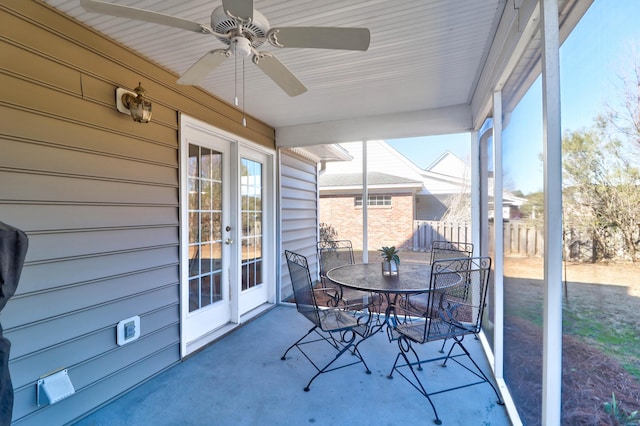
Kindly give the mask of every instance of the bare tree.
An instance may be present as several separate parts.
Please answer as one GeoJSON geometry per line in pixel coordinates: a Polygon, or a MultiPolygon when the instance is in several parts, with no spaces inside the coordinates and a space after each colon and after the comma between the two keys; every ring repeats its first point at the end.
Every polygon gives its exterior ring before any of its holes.
{"type": "Polygon", "coordinates": [[[633,47],[629,49],[630,53],[622,60],[627,63],[623,64],[624,69],[618,74],[619,84],[615,89],[619,94],[615,99],[618,103],[607,102],[607,113],[597,119],[599,126],[608,131],[613,131],[618,133],[631,144],[635,145],[636,148],[640,148],[640,55],[637,48],[633,47]]]}
{"type": "Polygon", "coordinates": [[[468,177],[470,175],[468,165],[464,168],[462,180],[459,187],[459,191],[448,196],[446,202],[447,209],[440,221],[456,223],[470,222],[471,218],[471,204],[470,183],[468,177]]]}
{"type": "Polygon", "coordinates": [[[563,138],[563,166],[565,214],[570,223],[579,224],[588,231],[593,239],[594,260],[612,255],[615,250],[621,248],[630,259],[636,261],[640,252],[640,55],[632,47],[629,52],[620,62],[624,70],[618,74],[618,83],[607,103],[605,113],[596,117],[593,126],[589,129],[566,133],[563,138]]]}

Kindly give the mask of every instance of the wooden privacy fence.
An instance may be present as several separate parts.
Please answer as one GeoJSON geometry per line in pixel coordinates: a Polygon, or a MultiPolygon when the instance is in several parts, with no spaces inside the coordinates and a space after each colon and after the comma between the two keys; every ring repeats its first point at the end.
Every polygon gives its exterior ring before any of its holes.
{"type": "MultiPolygon", "coordinates": [[[[426,221],[414,220],[413,251],[426,251],[430,250],[432,242],[438,240],[471,243],[471,225],[465,222],[426,221]]],[[[542,229],[529,221],[511,221],[503,223],[504,241],[504,255],[519,256],[542,256],[544,244],[542,229]]],[[[493,223],[489,223],[489,233],[493,232],[493,223]]]]}
{"type": "Polygon", "coordinates": [[[414,220],[413,251],[429,251],[433,241],[444,240],[454,242],[460,242],[471,243],[471,226],[465,222],[458,222],[430,221],[414,220]]]}
{"type": "MultiPolygon", "coordinates": [[[[503,223],[504,241],[504,251],[505,255],[519,256],[538,257],[543,256],[544,243],[543,232],[543,228],[529,221],[521,221],[511,221],[503,223]]],[[[493,224],[490,224],[490,228],[493,228],[493,224]]]]}
{"type": "MultiPolygon", "coordinates": [[[[634,260],[625,248],[623,237],[621,233],[614,229],[608,229],[602,244],[598,246],[591,235],[584,231],[578,231],[579,227],[566,224],[563,237],[564,251],[564,259],[574,261],[593,262],[603,259],[626,260],[634,260]]],[[[544,246],[543,227],[531,221],[523,220],[512,220],[503,223],[504,243],[504,255],[509,256],[540,257],[544,255],[544,246]]],[[[414,221],[413,244],[413,251],[429,251],[433,241],[440,240],[471,243],[471,225],[464,222],[422,221],[423,220],[414,221]]],[[[493,240],[489,238],[489,250],[493,253],[493,240]]],[[[493,233],[493,223],[489,223],[489,236],[493,233]]],[[[636,258],[640,257],[637,253],[636,258]]]]}

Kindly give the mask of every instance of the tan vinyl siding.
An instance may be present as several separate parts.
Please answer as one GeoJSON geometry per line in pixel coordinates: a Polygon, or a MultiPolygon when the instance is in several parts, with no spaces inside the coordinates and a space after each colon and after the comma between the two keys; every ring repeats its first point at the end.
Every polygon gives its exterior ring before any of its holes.
{"type": "MultiPolygon", "coordinates": [[[[317,164],[286,150],[281,150],[280,178],[281,198],[281,228],[282,250],[290,250],[305,255],[308,259],[312,279],[317,279],[317,259],[315,243],[317,239],[317,226],[318,222],[317,209],[317,164]]],[[[283,301],[293,294],[286,261],[283,252],[282,257],[281,282],[281,295],[283,301]]]]}
{"type": "Polygon", "coordinates": [[[13,0],[0,3],[0,88],[0,220],[25,231],[31,243],[17,292],[5,307],[0,318],[5,336],[12,342],[10,367],[15,393],[13,422],[20,425],[68,423],[180,361],[179,192],[179,153],[178,116],[182,112],[267,147],[274,149],[274,129],[249,117],[247,128],[241,125],[242,112],[196,88],[176,85],[176,76],[45,5],[33,1],[13,0]],[[37,407],[35,393],[37,378],[59,368],[67,368],[77,393],[51,406],[37,407]],[[115,88],[131,89],[141,82],[153,104],[152,123],[139,124],[115,110],[115,88]],[[116,322],[134,315],[141,317],[141,339],[120,347],[116,345],[116,322]]]}

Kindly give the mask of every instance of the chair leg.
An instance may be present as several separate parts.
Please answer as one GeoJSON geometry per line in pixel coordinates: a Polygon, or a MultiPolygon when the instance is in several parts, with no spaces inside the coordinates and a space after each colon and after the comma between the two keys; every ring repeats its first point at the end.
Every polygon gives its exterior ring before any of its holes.
{"type": "Polygon", "coordinates": [[[317,326],[313,326],[302,338],[299,339],[285,351],[280,360],[285,360],[287,354],[293,347],[297,347],[301,353],[313,366],[317,372],[309,381],[303,391],[309,391],[311,384],[320,374],[360,363],[364,363],[366,374],[372,374],[357,346],[366,339],[361,339],[356,345],[354,343],[358,335],[352,330],[340,332],[340,340],[331,332],[320,332],[317,326]],[[302,349],[302,345],[315,343],[323,340],[337,350],[338,352],[332,360],[323,367],[319,367],[309,355],[302,349]],[[336,360],[342,356],[347,350],[359,359],[333,368],[330,368],[336,360]],[[313,340],[304,341],[309,335],[314,332],[320,337],[313,340]]]}
{"type": "Polygon", "coordinates": [[[409,349],[400,346],[401,350],[397,356],[393,366],[387,378],[393,379],[393,371],[396,371],[427,399],[435,415],[434,423],[438,425],[443,424],[439,417],[436,409],[430,397],[430,395],[423,386],[414,369],[413,366],[415,364],[419,366],[419,370],[421,370],[419,358],[417,356],[415,350],[411,347],[410,342],[406,342],[409,349]],[[418,360],[418,363],[411,363],[406,354],[410,348],[418,360]],[[414,381],[397,368],[408,366],[413,376],[414,381]],[[401,356],[405,360],[405,365],[397,365],[401,356]]]}
{"type": "Polygon", "coordinates": [[[456,345],[460,346],[465,353],[470,357],[468,352],[466,350],[461,344],[461,340],[459,339],[454,338],[454,341],[451,347],[443,361],[441,365],[442,367],[446,367],[446,365],[447,361],[451,358],[451,354],[453,351],[456,345]]]}
{"type": "Polygon", "coordinates": [[[369,311],[372,312],[376,319],[375,322],[375,326],[381,326],[383,325],[383,321],[381,321],[382,309],[381,310],[382,304],[382,296],[380,295],[379,294],[377,304],[375,301],[370,303],[369,311]]]}
{"type": "MultiPolygon", "coordinates": [[[[416,360],[414,363],[410,363],[411,366],[416,365],[418,371],[422,371],[423,369],[421,365],[422,363],[417,353],[410,343],[410,342],[407,341],[407,347],[405,351],[401,346],[401,351],[407,353],[411,351],[416,360]]],[[[399,347],[401,343],[401,340],[399,340],[399,347]]]]}
{"type": "MultiPolygon", "coordinates": [[[[344,343],[344,347],[341,349],[339,351],[331,361],[322,368],[320,369],[316,367],[317,372],[310,380],[304,390],[306,392],[310,391],[310,386],[313,381],[321,374],[325,372],[330,371],[329,368],[335,361],[353,346],[353,341],[354,343],[356,335],[354,331],[352,338],[347,341],[342,340],[344,343]]],[[[358,351],[358,357],[365,365],[368,374],[370,373],[369,369],[358,351]]],[[[335,340],[332,335],[332,340],[335,340]]]]}
{"type": "Polygon", "coordinates": [[[491,386],[497,398],[497,404],[504,405],[504,402],[501,397],[497,389],[475,361],[474,361],[469,352],[466,348],[462,343],[462,339],[454,338],[454,342],[450,350],[447,355],[442,364],[443,367],[446,367],[446,363],[448,359],[452,359],[460,365],[486,382],[491,386]],[[461,349],[474,366],[476,370],[475,372],[463,364],[451,357],[451,353],[456,345],[461,348],[461,349]]]}
{"type": "Polygon", "coordinates": [[[440,353],[444,353],[444,349],[447,341],[446,337],[444,340],[443,338],[443,342],[440,350],[439,351],[440,353]]]}
{"type": "Polygon", "coordinates": [[[296,346],[308,336],[313,332],[316,330],[317,326],[313,326],[307,333],[289,347],[287,349],[284,353],[281,358],[281,360],[285,360],[287,354],[292,348],[296,346]]]}
{"type": "Polygon", "coordinates": [[[360,352],[358,348],[359,344],[363,342],[365,339],[363,338],[354,346],[353,355],[357,356],[364,365],[366,370],[365,369],[366,374],[371,374],[371,371],[365,361],[360,352]]]}

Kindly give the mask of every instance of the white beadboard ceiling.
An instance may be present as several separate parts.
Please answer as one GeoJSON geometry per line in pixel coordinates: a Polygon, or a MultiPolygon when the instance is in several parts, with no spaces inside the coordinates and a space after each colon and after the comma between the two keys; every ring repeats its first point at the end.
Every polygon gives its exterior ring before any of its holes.
{"type": "MultiPolygon", "coordinates": [[[[534,0],[256,0],[253,6],[268,19],[271,26],[333,26],[369,28],[371,33],[370,49],[366,52],[316,49],[280,49],[265,43],[260,49],[272,52],[307,86],[309,92],[291,98],[249,61],[245,64],[244,106],[247,113],[276,128],[278,138],[292,146],[286,135],[299,139],[307,134],[309,142],[337,142],[362,138],[385,138],[470,130],[486,111],[487,98],[499,76],[495,75],[504,56],[504,48],[495,45],[524,35],[529,38],[510,48],[519,55],[527,51],[535,64],[535,34],[526,34],[524,18],[535,24],[534,0]],[[376,129],[387,116],[389,125],[381,127],[377,137],[363,130],[366,126],[376,129]],[[429,111],[434,112],[431,120],[424,118],[429,111]],[[500,33],[511,30],[509,39],[500,33]],[[412,122],[404,125],[399,116],[412,122]],[[442,125],[451,116],[450,126],[442,125]],[[424,125],[413,126],[420,120],[424,125]]],[[[43,0],[48,4],[138,52],[179,75],[209,50],[226,47],[213,36],[138,21],[86,12],[76,0],[43,0]]],[[[110,2],[163,13],[209,25],[212,10],[222,3],[216,0],[104,0],[110,2]]],[[[232,104],[236,87],[241,90],[243,81],[234,79],[235,60],[232,56],[200,83],[199,87],[232,104]]],[[[533,67],[520,65],[521,73],[529,73],[533,67]]],[[[524,74],[513,81],[530,81],[524,74]]]]}

